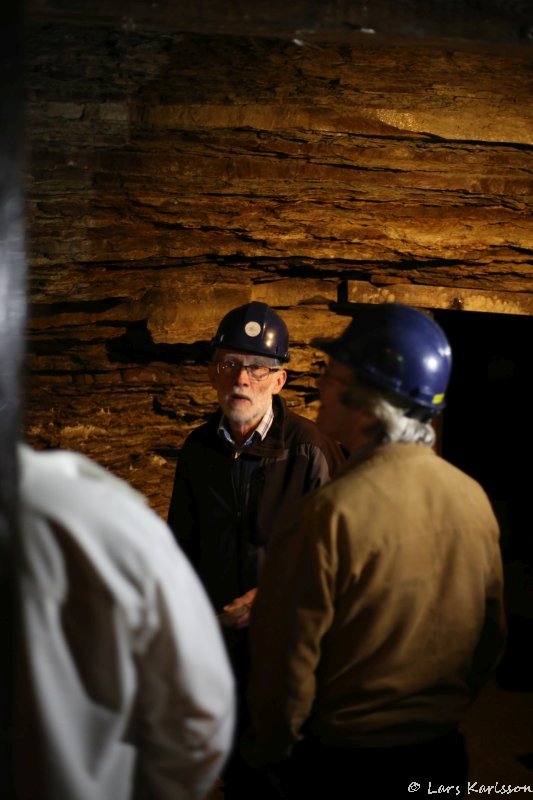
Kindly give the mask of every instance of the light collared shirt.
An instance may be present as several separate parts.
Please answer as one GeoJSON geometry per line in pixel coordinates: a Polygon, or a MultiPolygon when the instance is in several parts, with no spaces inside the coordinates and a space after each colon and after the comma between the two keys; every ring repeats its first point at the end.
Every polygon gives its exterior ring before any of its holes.
{"type": "Polygon", "coordinates": [[[220,631],[205,591],[165,524],[130,486],[79,454],[62,451],[39,453],[24,446],[20,448],[21,635],[27,660],[20,686],[20,704],[23,710],[24,749],[20,764],[20,796],[72,800],[129,800],[134,795],[135,767],[139,762],[148,794],[161,800],[199,800],[208,794],[232,746],[234,711],[233,680],[220,631]]]}
{"type": "Polygon", "coordinates": [[[217,431],[218,435],[234,447],[240,449],[248,446],[258,439],[262,441],[266,436],[272,424],[274,417],[274,413],[272,404],[254,430],[245,441],[242,446],[237,445],[232,435],[229,424],[225,415],[223,415],[219,424],[217,431]]]}

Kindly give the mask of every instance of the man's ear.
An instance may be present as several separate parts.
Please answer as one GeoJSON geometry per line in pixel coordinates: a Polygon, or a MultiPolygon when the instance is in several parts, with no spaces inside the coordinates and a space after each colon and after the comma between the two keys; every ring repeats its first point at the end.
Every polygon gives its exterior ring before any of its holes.
{"type": "Polygon", "coordinates": [[[278,394],[283,387],[287,379],[287,373],[284,369],[275,373],[275,380],[273,389],[272,394],[278,394]]]}

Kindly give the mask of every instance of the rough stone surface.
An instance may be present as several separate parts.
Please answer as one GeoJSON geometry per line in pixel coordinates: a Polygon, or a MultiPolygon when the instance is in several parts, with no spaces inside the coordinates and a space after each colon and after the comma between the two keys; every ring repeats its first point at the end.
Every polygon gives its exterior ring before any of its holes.
{"type": "Polygon", "coordinates": [[[252,299],[268,301],[287,319],[294,343],[286,397],[292,407],[312,418],[316,407],[314,380],[321,356],[305,345],[313,335],[337,334],[348,321],[328,309],[331,302],[394,286],[406,297],[443,308],[457,295],[464,302],[506,302],[531,314],[533,255],[533,169],[532,54],[526,46],[505,53],[417,42],[416,47],[365,36],[355,42],[311,41],[187,32],[164,33],[126,25],[77,25],[51,18],[30,27],[27,192],[30,309],[26,417],[27,439],[39,447],[71,447],[87,453],[146,493],[152,505],[165,517],[176,458],[186,434],[214,408],[214,396],[204,377],[209,341],[221,316],[232,307],[252,299]]]}

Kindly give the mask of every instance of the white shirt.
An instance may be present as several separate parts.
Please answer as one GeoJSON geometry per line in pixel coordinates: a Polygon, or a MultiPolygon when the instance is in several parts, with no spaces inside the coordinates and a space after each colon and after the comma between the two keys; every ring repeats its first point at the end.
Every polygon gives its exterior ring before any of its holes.
{"type": "Polygon", "coordinates": [[[23,744],[22,779],[36,786],[21,793],[24,798],[63,800],[125,800],[133,795],[134,768],[140,768],[151,797],[166,800],[205,797],[220,771],[231,746],[234,720],[234,688],[228,661],[211,605],[198,579],[164,523],[128,485],[79,454],[59,451],[39,454],[24,446],[20,448],[21,612],[29,678],[16,699],[26,723],[23,744]]]}

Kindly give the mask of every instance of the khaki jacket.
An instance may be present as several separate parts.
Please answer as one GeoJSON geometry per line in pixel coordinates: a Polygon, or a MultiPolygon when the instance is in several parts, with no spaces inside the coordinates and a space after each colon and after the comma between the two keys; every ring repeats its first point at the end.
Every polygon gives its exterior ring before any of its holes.
{"type": "Polygon", "coordinates": [[[306,725],[325,744],[340,746],[392,746],[420,742],[437,736],[456,726],[501,655],[505,633],[502,596],[502,573],[498,526],[485,493],[476,482],[421,444],[392,444],[377,449],[363,461],[350,461],[340,476],[306,498],[298,524],[271,541],[251,623],[252,671],[249,700],[254,730],[248,749],[251,761],[264,764],[287,756],[306,725]]]}

